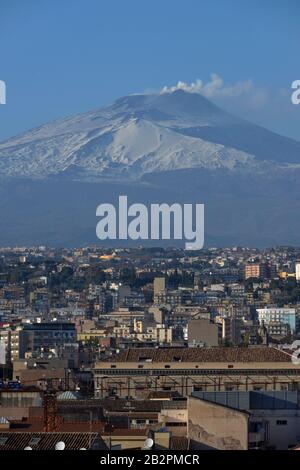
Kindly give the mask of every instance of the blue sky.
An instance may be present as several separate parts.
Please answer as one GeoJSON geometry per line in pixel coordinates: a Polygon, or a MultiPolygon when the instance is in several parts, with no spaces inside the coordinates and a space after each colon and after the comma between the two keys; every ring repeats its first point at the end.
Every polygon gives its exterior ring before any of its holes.
{"type": "Polygon", "coordinates": [[[210,73],[216,73],[225,82],[211,99],[229,110],[278,132],[300,140],[300,106],[290,104],[291,82],[300,78],[299,57],[300,31],[300,2],[296,0],[147,0],[0,0],[0,80],[5,80],[7,87],[7,105],[0,105],[0,141],[51,120],[104,105],[123,95],[146,90],[158,90],[164,86],[172,86],[180,80],[190,83],[196,80],[210,81],[210,73]]]}

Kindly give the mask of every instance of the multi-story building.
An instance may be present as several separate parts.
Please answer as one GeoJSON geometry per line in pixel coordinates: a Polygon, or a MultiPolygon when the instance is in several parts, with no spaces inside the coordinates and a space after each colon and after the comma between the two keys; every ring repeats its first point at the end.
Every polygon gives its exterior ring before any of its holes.
{"type": "Polygon", "coordinates": [[[297,282],[298,281],[300,281],[300,263],[296,263],[295,268],[295,272],[297,282]]]}
{"type": "Polygon", "coordinates": [[[289,324],[287,323],[278,322],[274,321],[275,322],[271,322],[266,326],[268,335],[272,337],[276,336],[281,337],[286,337],[290,335],[291,334],[291,330],[289,324]]]}
{"type": "Polygon", "coordinates": [[[221,325],[218,324],[206,319],[193,319],[188,322],[188,343],[190,347],[205,346],[207,347],[220,345],[222,337],[222,332],[221,325]]]}
{"type": "Polygon", "coordinates": [[[158,292],[155,298],[155,299],[158,304],[168,304],[172,306],[178,306],[182,304],[183,302],[183,292],[178,290],[173,291],[169,290],[158,292]]]}
{"type": "Polygon", "coordinates": [[[165,290],[166,286],[165,278],[163,277],[155,277],[154,280],[153,284],[154,290],[154,299],[156,299],[158,295],[159,294],[165,290]]]}
{"type": "Polygon", "coordinates": [[[241,320],[240,320],[236,318],[223,318],[222,321],[222,338],[226,345],[226,343],[228,343],[234,345],[239,345],[241,342],[241,320]]]}
{"type": "Polygon", "coordinates": [[[300,365],[293,363],[287,354],[277,349],[263,346],[259,347],[239,348],[224,348],[220,347],[206,348],[142,348],[128,349],[96,363],[93,369],[95,397],[102,397],[116,396],[121,397],[142,397],[151,390],[176,391],[184,396],[190,395],[193,391],[242,390],[292,390],[300,388],[300,365]]]}
{"type": "Polygon", "coordinates": [[[4,344],[5,352],[5,360],[6,364],[12,363],[18,359],[23,352],[21,348],[20,339],[20,334],[21,328],[14,329],[8,328],[0,331],[0,340],[4,344]]]}
{"type": "Polygon", "coordinates": [[[287,307],[285,308],[272,307],[268,308],[257,309],[258,317],[260,324],[264,324],[267,328],[272,325],[277,324],[278,326],[283,325],[288,325],[292,333],[296,332],[298,328],[298,320],[296,308],[287,307]]]}
{"type": "MultiPolygon", "coordinates": [[[[23,329],[20,333],[20,338],[22,345],[22,352],[35,353],[52,349],[55,350],[59,354],[63,349],[65,344],[76,342],[77,334],[75,324],[71,323],[52,322],[48,323],[36,323],[24,325],[23,329]]],[[[24,355],[21,356],[23,359],[24,355]]]]}
{"type": "Polygon", "coordinates": [[[261,279],[259,278],[264,278],[266,275],[266,267],[264,264],[258,263],[250,263],[245,265],[245,279],[256,278],[261,279]]]}

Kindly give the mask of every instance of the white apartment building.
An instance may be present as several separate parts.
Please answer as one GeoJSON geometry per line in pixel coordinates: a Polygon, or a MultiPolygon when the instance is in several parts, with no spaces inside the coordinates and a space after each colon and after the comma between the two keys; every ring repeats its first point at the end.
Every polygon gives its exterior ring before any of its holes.
{"type": "Polygon", "coordinates": [[[282,308],[276,307],[257,309],[258,317],[260,324],[264,324],[268,329],[268,325],[281,324],[285,325],[289,325],[290,330],[293,334],[297,331],[298,325],[298,320],[296,308],[286,307],[282,308]]]}

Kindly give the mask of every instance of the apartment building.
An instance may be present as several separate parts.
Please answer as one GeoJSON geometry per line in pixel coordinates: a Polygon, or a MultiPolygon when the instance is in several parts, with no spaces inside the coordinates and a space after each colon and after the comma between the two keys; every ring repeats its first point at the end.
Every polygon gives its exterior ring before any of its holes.
{"type": "Polygon", "coordinates": [[[164,277],[155,277],[154,280],[153,285],[154,293],[153,291],[154,299],[157,299],[158,295],[166,289],[166,282],[164,277]]]}
{"type": "Polygon", "coordinates": [[[8,328],[0,331],[0,341],[3,343],[5,351],[5,360],[6,364],[10,364],[19,359],[19,358],[24,352],[21,344],[20,337],[21,328],[14,329],[8,328]]]}
{"type": "Polygon", "coordinates": [[[266,267],[264,264],[258,263],[250,263],[245,265],[245,274],[244,272],[245,279],[249,279],[254,278],[261,279],[265,277],[266,275],[266,267]]]}
{"type": "Polygon", "coordinates": [[[290,308],[292,307],[284,308],[273,307],[267,308],[257,309],[258,317],[260,324],[264,324],[267,328],[272,325],[277,324],[279,328],[281,326],[287,325],[292,333],[296,332],[298,328],[298,319],[297,312],[296,308],[290,308]]]}
{"type": "Polygon", "coordinates": [[[193,319],[188,322],[188,343],[190,347],[207,346],[205,347],[215,346],[219,346],[221,342],[222,338],[222,330],[221,325],[213,322],[208,319],[193,319]]]}
{"type": "MultiPolygon", "coordinates": [[[[71,343],[76,342],[77,334],[75,324],[71,323],[54,322],[25,324],[21,333],[21,337],[23,348],[23,352],[35,353],[44,350],[54,349],[57,351],[62,351],[66,343],[71,343]]],[[[24,358],[24,355],[20,356],[24,358]]]]}

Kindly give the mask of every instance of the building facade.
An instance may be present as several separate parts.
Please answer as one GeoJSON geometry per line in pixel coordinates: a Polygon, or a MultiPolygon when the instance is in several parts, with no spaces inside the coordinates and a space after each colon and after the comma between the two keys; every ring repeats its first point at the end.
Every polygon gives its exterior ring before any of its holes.
{"type": "Polygon", "coordinates": [[[261,346],[262,347],[236,348],[225,348],[219,347],[205,348],[133,348],[123,351],[104,360],[95,363],[93,371],[95,397],[144,397],[150,390],[157,391],[175,391],[184,396],[190,395],[193,391],[272,390],[297,390],[300,386],[300,365],[292,363],[291,358],[286,354],[278,349],[261,346]]]}
{"type": "MultiPolygon", "coordinates": [[[[51,322],[49,323],[39,323],[27,324],[20,333],[23,353],[29,353],[33,354],[46,350],[52,349],[57,351],[57,353],[61,352],[66,344],[76,342],[77,336],[77,331],[74,323],[70,323],[51,322]]],[[[24,354],[20,357],[23,358],[24,354]]]]}
{"type": "Polygon", "coordinates": [[[296,308],[279,308],[275,307],[273,308],[267,308],[257,309],[258,318],[261,325],[264,324],[268,328],[269,325],[274,327],[274,324],[278,324],[278,326],[283,325],[288,325],[291,332],[294,333],[298,330],[298,321],[296,308]]]}

